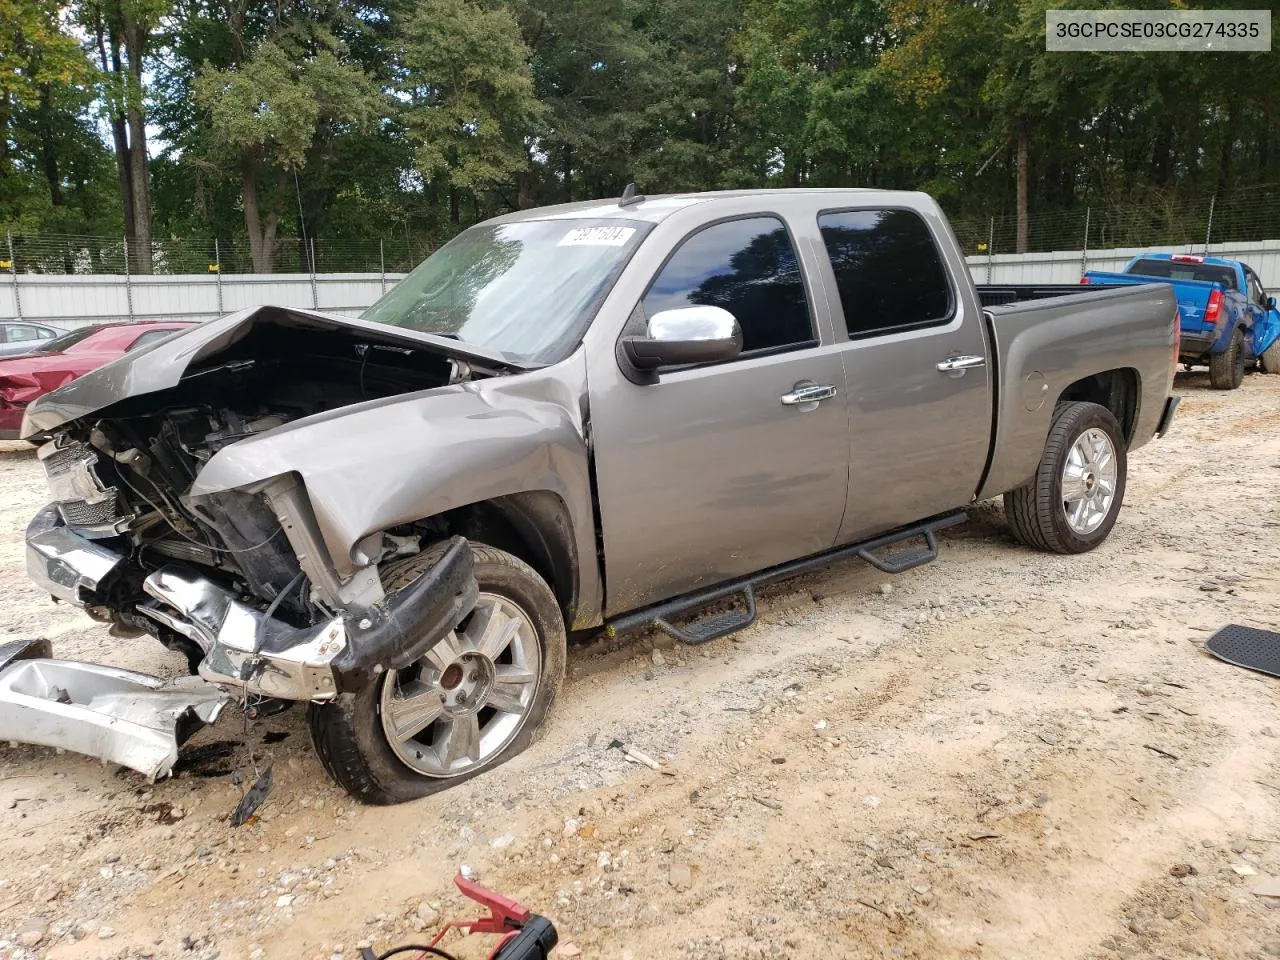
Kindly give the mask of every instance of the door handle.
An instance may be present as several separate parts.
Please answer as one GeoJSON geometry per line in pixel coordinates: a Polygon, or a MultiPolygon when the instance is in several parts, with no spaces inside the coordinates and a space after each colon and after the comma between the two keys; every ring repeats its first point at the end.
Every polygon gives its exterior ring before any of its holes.
{"type": "Polygon", "coordinates": [[[956,376],[962,376],[967,369],[984,367],[986,362],[985,357],[979,356],[964,355],[950,357],[936,364],[936,369],[940,372],[946,373],[956,376]]]}
{"type": "Polygon", "coordinates": [[[798,387],[790,393],[785,394],[780,398],[783,405],[792,405],[813,403],[832,398],[838,394],[835,385],[815,385],[798,387]]]}

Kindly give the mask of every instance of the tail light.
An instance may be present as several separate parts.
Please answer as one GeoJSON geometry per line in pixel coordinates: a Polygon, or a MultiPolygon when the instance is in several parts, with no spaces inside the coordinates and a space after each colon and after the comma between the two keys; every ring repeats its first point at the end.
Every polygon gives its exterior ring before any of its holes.
{"type": "Polygon", "coordinates": [[[1086,276],[1082,276],[1079,282],[1082,285],[1087,285],[1091,284],[1091,280],[1086,276]]]}
{"type": "Polygon", "coordinates": [[[1221,314],[1223,303],[1223,295],[1221,290],[1215,289],[1210,294],[1205,310],[1204,319],[1206,322],[1216,324],[1221,314]]]}

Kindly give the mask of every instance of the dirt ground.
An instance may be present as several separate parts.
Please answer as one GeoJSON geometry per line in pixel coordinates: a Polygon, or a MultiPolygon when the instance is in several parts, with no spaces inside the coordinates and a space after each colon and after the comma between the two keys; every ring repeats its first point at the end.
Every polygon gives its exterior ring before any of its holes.
{"type": "MultiPolygon", "coordinates": [[[[463,863],[484,883],[548,915],[583,958],[919,957],[926,958],[1259,957],[1280,955],[1280,900],[1253,893],[1280,867],[1280,681],[1223,664],[1202,650],[1209,633],[1230,621],[1280,630],[1280,377],[1249,376],[1239,391],[1219,394],[1198,374],[1178,377],[1184,400],[1173,435],[1134,454],[1121,521],[1104,547],[1084,557],[1043,556],[1013,544],[993,503],[946,537],[941,561],[891,579],[857,562],[772,588],[755,627],[698,650],[647,635],[579,648],[543,740],[511,764],[442,795],[397,808],[359,808],[328,782],[311,753],[299,709],[250,727],[250,740],[274,762],[276,789],[253,825],[228,827],[246,757],[242,715],[233,709],[189,744],[184,772],[159,784],[75,755],[16,745],[0,747],[0,958],[353,958],[365,942],[383,950],[472,913],[450,885],[463,863]],[[607,745],[616,737],[659,759],[674,777],[628,763],[607,745]]],[[[21,531],[45,495],[31,450],[10,444],[0,454],[0,635],[51,637],[55,654],[177,674],[182,664],[151,640],[115,640],[77,611],[52,605],[23,577],[21,531]]]]}

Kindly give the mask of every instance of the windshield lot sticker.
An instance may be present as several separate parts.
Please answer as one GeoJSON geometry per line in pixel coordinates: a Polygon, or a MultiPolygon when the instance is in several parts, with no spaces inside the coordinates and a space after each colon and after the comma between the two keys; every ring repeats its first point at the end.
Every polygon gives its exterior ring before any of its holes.
{"type": "Polygon", "coordinates": [[[570,231],[558,242],[558,246],[623,246],[635,232],[635,228],[629,227],[597,227],[576,228],[570,231]]]}

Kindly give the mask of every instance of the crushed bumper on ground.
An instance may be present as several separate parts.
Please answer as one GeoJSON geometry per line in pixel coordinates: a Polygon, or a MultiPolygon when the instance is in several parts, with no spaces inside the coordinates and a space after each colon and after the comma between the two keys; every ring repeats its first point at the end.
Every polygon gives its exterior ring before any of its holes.
{"type": "Polygon", "coordinates": [[[170,681],[108,666],[50,659],[48,641],[16,641],[0,647],[0,740],[10,740],[69,750],[129,767],[154,780],[170,773],[181,745],[199,728],[216,720],[230,695],[197,678],[182,678],[170,681]]]}
{"type": "MultiPolygon", "coordinates": [[[[370,607],[349,611],[317,626],[296,627],[261,612],[191,568],[169,564],[147,576],[142,587],[150,599],[137,604],[138,612],[195,642],[204,653],[198,676],[169,681],[108,666],[51,659],[48,641],[17,642],[0,647],[0,738],[67,749],[126,765],[154,779],[170,772],[179,748],[196,728],[213,721],[230,698],[263,697],[299,701],[324,701],[367,684],[381,670],[402,668],[423,655],[474,608],[478,594],[469,542],[456,536],[438,562],[412,583],[370,607]]],[[[101,602],[94,593],[125,559],[105,543],[85,538],[64,526],[55,507],[39,513],[27,532],[27,563],[32,578],[56,597],[82,607],[101,602]]]]}

